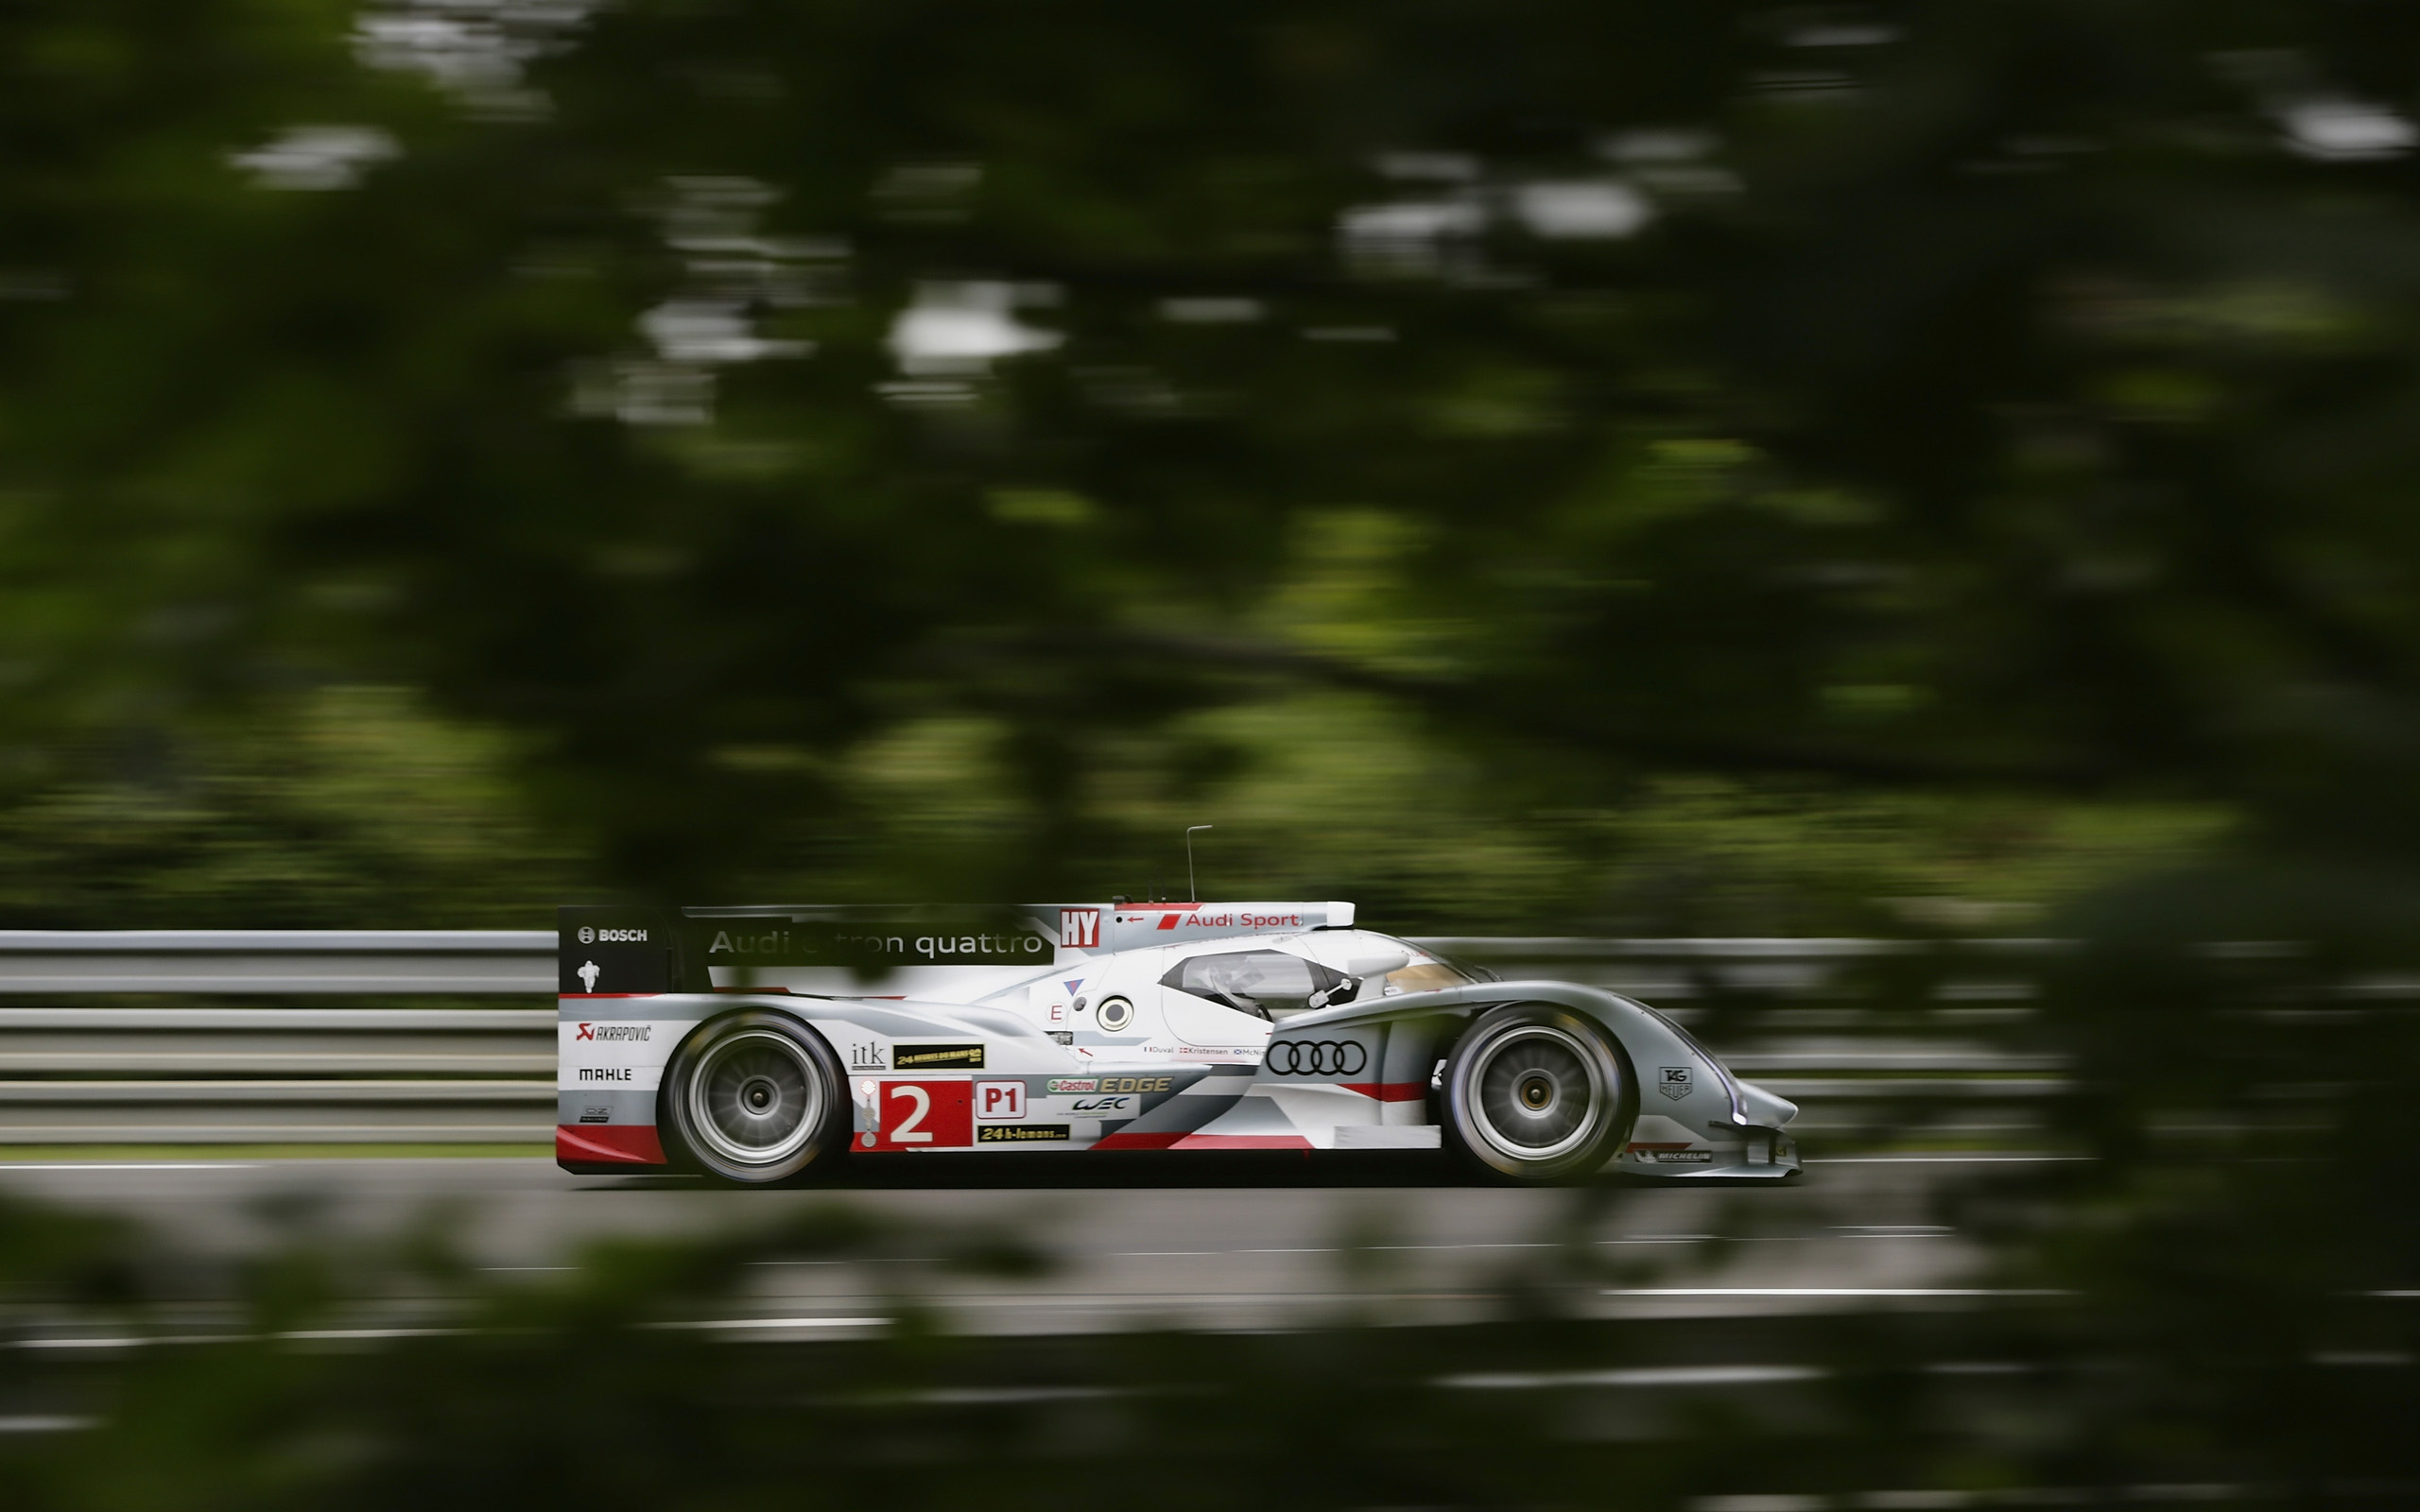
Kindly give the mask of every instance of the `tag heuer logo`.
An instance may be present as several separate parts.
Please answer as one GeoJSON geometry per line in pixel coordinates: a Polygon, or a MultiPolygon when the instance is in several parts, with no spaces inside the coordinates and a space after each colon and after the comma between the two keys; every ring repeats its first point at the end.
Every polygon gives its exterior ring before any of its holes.
{"type": "Polygon", "coordinates": [[[1691,1069],[1685,1066],[1659,1068],[1660,1075],[1659,1089],[1666,1097],[1675,1100],[1686,1098],[1692,1091],[1691,1069]]]}

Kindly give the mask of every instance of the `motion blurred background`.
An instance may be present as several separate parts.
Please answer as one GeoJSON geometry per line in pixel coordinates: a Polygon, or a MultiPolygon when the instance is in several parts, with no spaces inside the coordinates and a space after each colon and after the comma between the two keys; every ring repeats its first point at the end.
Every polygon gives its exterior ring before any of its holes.
{"type": "MultiPolygon", "coordinates": [[[[2066,1072],[2026,1142],[2062,1160],[1964,1170],[1935,1194],[1999,1303],[1760,1323],[1740,1348],[1818,1373],[1642,1411],[1574,1380],[1636,1361],[1651,1330],[1564,1316],[1605,1280],[1585,1252],[1506,1281],[1490,1322],[1388,1330],[1383,1307],[1289,1333],[1133,1332],[1017,1348],[922,1325],[831,1345],[737,1347],[651,1325],[730,1303],[753,1255],[857,1261],[910,1242],[1012,1272],[1046,1263],[1012,1233],[896,1234],[847,1202],[708,1245],[634,1241],[537,1282],[467,1270],[429,1228],[371,1254],[295,1234],[230,1269],[104,1221],[20,1203],[0,1219],[1,1330],[214,1314],[216,1342],[164,1349],[0,1349],[0,1467],[17,1505],[70,1508],[523,1503],[1052,1505],[1108,1493],[1173,1504],[1791,1506],[2193,1500],[2378,1505],[2411,1498],[2420,1242],[2420,12],[2380,0],[1957,0],[1893,5],[743,0],[20,0],[0,20],[0,916],[8,928],[544,928],[557,902],[1172,897],[1190,824],[1210,895],[1357,899],[1372,926],[1422,935],[1853,936],[1917,942],[1836,985],[1848,1009],[1921,1028],[1942,1011],[1927,942],[1993,936],[2055,941],[2025,1005],[1966,1029],[2066,1072]],[[464,1332],[298,1349],[369,1300],[410,1294],[464,1332]],[[1442,1389],[1457,1369],[1564,1381],[1570,1393],[1442,1389]]],[[[1768,1005],[1714,993],[1703,1011],[1739,1034],[1768,1005]]],[[[1627,1198],[1609,1191],[1549,1216],[1583,1228],[1627,1198]]]]}

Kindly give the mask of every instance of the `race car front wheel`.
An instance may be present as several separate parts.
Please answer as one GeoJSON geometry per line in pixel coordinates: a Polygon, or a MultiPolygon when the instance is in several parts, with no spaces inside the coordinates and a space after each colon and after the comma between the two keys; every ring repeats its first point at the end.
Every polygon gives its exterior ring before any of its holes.
{"type": "Polygon", "coordinates": [[[682,1047],[668,1067],[662,1105],[685,1161],[712,1178],[757,1186],[788,1178],[819,1161],[830,1162],[846,1147],[846,1110],[843,1075],[831,1050],[814,1031],[778,1013],[747,1010],[712,1022],[682,1047]]]}
{"type": "Polygon", "coordinates": [[[1614,1157],[1634,1116],[1634,1097],[1622,1056],[1599,1025],[1567,1010],[1536,1004],[1497,1007],[1476,1021],[1449,1056],[1444,1080],[1445,1122],[1465,1156],[1488,1173],[1515,1182],[1547,1183],[1592,1175],[1614,1157]]]}

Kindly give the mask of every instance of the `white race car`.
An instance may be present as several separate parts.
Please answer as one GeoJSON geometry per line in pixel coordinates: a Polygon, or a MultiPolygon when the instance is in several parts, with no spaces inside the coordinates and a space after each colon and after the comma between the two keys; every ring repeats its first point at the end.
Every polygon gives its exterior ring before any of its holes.
{"type": "Polygon", "coordinates": [[[1547,981],[1505,982],[1356,924],[1348,902],[1115,902],[995,910],[567,907],[561,910],[558,1163],[579,1173],[670,1166],[735,1184],[773,1184],[848,1160],[945,1151],[1454,1150],[1492,1177],[1547,1183],[1615,1172],[1671,1179],[1784,1179],[1800,1173],[1790,1102],[1739,1080],[1672,1020],[1600,988],[1547,981]]]}

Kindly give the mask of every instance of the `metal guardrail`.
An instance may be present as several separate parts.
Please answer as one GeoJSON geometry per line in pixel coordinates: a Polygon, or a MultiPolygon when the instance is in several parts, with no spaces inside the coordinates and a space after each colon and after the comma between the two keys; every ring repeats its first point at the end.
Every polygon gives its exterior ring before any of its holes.
{"type": "Polygon", "coordinates": [[[0,931],[0,993],[311,994],[315,995],[551,993],[556,989],[555,936],[551,931],[127,931],[121,932],[0,931]]]}
{"type": "MultiPolygon", "coordinates": [[[[549,931],[0,932],[0,1001],[76,994],[137,995],[137,1005],[0,1006],[0,1143],[541,1143],[552,1137],[556,1015],[551,1005],[432,1007],[202,1005],[174,1000],[211,997],[549,999],[556,989],[555,936],[549,931]]],[[[1615,939],[1454,936],[1419,941],[1514,975],[1545,975],[1593,983],[1663,1005],[1685,1005],[1712,988],[1747,990],[1800,1003],[1832,989],[1844,967],[1921,947],[1865,939],[1615,939]]],[[[2056,1062],[2008,1054],[1952,1028],[1927,1039],[1795,1034],[1725,1049],[1732,1066],[1827,1119],[1839,1108],[1939,1099],[2022,1101],[2060,1090],[2056,1062]]],[[[1998,940],[1959,944],[1979,973],[1936,993],[1945,1005],[2018,1003],[2032,991],[2024,969],[2055,942],[1998,940]]]]}

